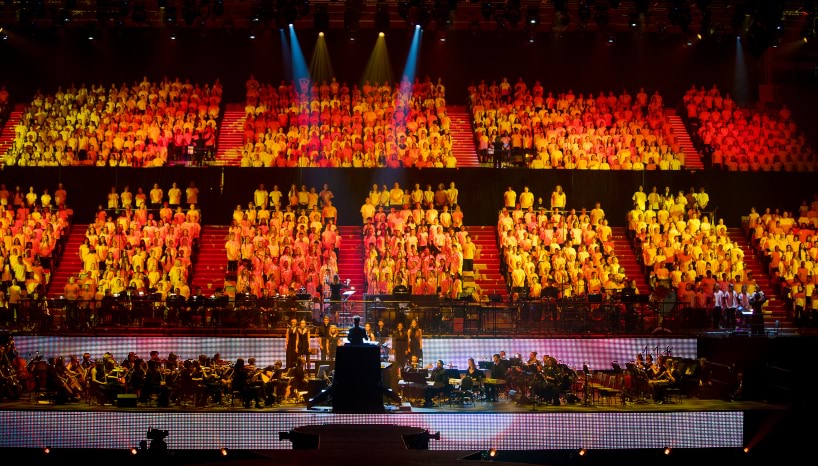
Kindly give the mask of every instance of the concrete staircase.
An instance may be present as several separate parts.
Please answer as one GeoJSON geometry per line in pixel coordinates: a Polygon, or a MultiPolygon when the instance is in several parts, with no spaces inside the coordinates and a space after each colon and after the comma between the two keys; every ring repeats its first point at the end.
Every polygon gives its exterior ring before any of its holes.
{"type": "Polygon", "coordinates": [[[684,155],[685,163],[684,169],[688,170],[704,170],[704,165],[700,155],[694,146],[685,126],[680,116],[674,113],[667,115],[668,119],[681,151],[684,155]]]}
{"type": "Polygon", "coordinates": [[[457,168],[476,167],[480,167],[479,160],[474,141],[474,133],[472,128],[471,117],[466,106],[447,106],[447,113],[450,119],[450,133],[452,141],[452,151],[457,160],[457,168]]]}
{"type": "Polygon", "coordinates": [[[6,123],[0,132],[0,156],[5,156],[12,146],[15,138],[15,127],[20,123],[24,108],[23,106],[17,106],[11,113],[6,123]]]}
{"type": "Polygon", "coordinates": [[[243,105],[235,104],[227,105],[221,124],[217,144],[217,151],[215,159],[215,165],[220,166],[240,166],[241,156],[240,150],[243,146],[244,130],[244,124],[246,120],[245,110],[243,105]]]}
{"type": "Polygon", "coordinates": [[[629,240],[626,235],[626,227],[612,227],[612,235],[614,243],[614,251],[620,265],[624,269],[627,279],[636,281],[636,289],[641,294],[648,294],[651,292],[644,273],[636,255],[632,248],[629,240]]]}
{"type": "Polygon", "coordinates": [[[341,238],[341,243],[338,255],[338,269],[339,275],[342,281],[349,279],[350,285],[356,289],[356,293],[350,297],[350,301],[361,301],[366,290],[365,284],[364,263],[364,250],[362,238],[362,227],[358,226],[339,226],[338,231],[341,238]]]}
{"type": "Polygon", "coordinates": [[[76,225],[76,224],[72,226],[66,242],[63,254],[59,261],[59,265],[52,271],[50,283],[47,289],[47,296],[50,298],[57,298],[64,293],[65,286],[72,275],[77,279],[82,269],[82,262],[79,256],[79,248],[86,238],[87,224],[76,225]]]}
{"type": "Polygon", "coordinates": [[[464,289],[469,286],[476,286],[481,298],[486,296],[497,295],[505,302],[509,297],[509,291],[505,277],[501,273],[502,256],[497,245],[496,226],[468,226],[466,229],[477,247],[474,262],[474,271],[471,275],[464,273],[463,282],[464,289]]]}
{"type": "Polygon", "coordinates": [[[227,240],[228,227],[222,226],[207,225],[202,227],[199,240],[199,249],[197,261],[194,267],[191,290],[201,287],[203,295],[210,296],[214,293],[216,289],[224,287],[227,262],[225,248],[225,244],[227,240]]]}
{"type": "Polygon", "coordinates": [[[744,253],[744,261],[745,269],[752,272],[753,277],[768,299],[764,306],[764,318],[765,330],[774,329],[776,320],[780,322],[780,335],[796,335],[798,331],[788,314],[785,303],[781,296],[777,295],[761,259],[752,246],[741,228],[728,228],[728,235],[731,241],[740,247],[744,253]]]}

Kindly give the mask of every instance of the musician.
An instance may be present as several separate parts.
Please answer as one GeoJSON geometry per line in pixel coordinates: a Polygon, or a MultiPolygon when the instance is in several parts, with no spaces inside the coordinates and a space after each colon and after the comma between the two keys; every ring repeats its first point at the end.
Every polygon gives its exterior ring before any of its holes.
{"type": "Polygon", "coordinates": [[[191,396],[196,407],[203,407],[205,400],[205,394],[202,375],[199,369],[198,361],[190,360],[183,361],[183,367],[180,372],[180,384],[178,396],[191,396]]]}
{"type": "Polygon", "coordinates": [[[392,333],[392,353],[394,354],[395,366],[402,369],[406,362],[409,351],[408,346],[408,337],[406,331],[405,331],[403,322],[398,322],[395,329],[392,333]]]}
{"type": "Polygon", "coordinates": [[[93,393],[95,393],[100,404],[108,404],[113,405],[117,394],[121,393],[121,386],[118,382],[118,377],[113,371],[115,364],[113,360],[109,359],[98,359],[91,371],[91,386],[93,393]]]}
{"type": "MultiPolygon", "coordinates": [[[[755,292],[749,297],[749,303],[752,309],[753,313],[750,318],[751,324],[751,333],[755,336],[762,336],[764,332],[763,304],[767,301],[767,299],[763,291],[758,287],[756,287],[755,292]]],[[[817,297],[812,296],[813,302],[817,297]]]]}
{"type": "Polygon", "coordinates": [[[466,368],[466,372],[462,376],[471,378],[477,386],[477,382],[482,382],[486,378],[486,374],[474,363],[474,358],[469,358],[468,365],[466,368]]]}
{"type": "Polygon", "coordinates": [[[361,320],[360,316],[353,316],[353,326],[348,331],[347,335],[347,339],[350,345],[363,345],[367,337],[365,329],[360,326],[360,322],[361,320]]]}
{"type": "Polygon", "coordinates": [[[231,382],[231,392],[240,396],[245,408],[250,408],[249,378],[249,374],[245,362],[244,358],[237,358],[233,368],[233,376],[231,382]]]}
{"type": "MultiPolygon", "coordinates": [[[[661,372],[656,375],[655,378],[648,381],[653,392],[653,399],[658,405],[667,401],[665,396],[668,388],[675,387],[680,377],[677,362],[673,359],[667,359],[664,363],[659,365],[661,372]]],[[[660,362],[664,359],[660,357],[660,362]]]]}
{"type": "MultiPolygon", "coordinates": [[[[23,387],[17,376],[16,372],[11,363],[12,359],[8,358],[5,352],[1,358],[0,356],[0,402],[4,397],[12,401],[17,401],[21,396],[23,391],[23,387]]],[[[7,351],[5,347],[3,347],[3,352],[7,351]]]]}
{"type": "Polygon", "coordinates": [[[364,326],[365,338],[366,341],[370,343],[376,343],[379,341],[378,340],[373,329],[372,330],[371,324],[367,322],[364,326]]]}
{"type": "MultiPolygon", "coordinates": [[[[531,351],[528,359],[524,365],[524,369],[530,374],[534,374],[540,372],[543,366],[541,362],[540,362],[538,358],[538,353],[535,351],[531,351]]],[[[548,356],[545,356],[544,359],[548,359],[548,356]]]]}
{"type": "Polygon", "coordinates": [[[423,407],[425,408],[434,407],[433,397],[446,392],[449,386],[448,383],[448,377],[444,367],[444,362],[441,360],[437,360],[436,367],[431,371],[429,379],[433,384],[425,389],[424,394],[425,401],[423,407]]]}
{"type": "Polygon", "coordinates": [[[285,334],[285,341],[286,363],[288,369],[294,367],[298,355],[297,352],[297,342],[298,320],[294,317],[290,319],[290,323],[285,334]]]}
{"type": "MultiPolygon", "coordinates": [[[[509,369],[508,362],[501,359],[500,354],[494,354],[492,358],[492,365],[490,369],[490,377],[488,378],[499,380],[504,379],[509,369]]],[[[498,402],[498,384],[490,384],[486,383],[486,401],[493,402],[498,402]]]]}
{"type": "Polygon", "coordinates": [[[421,362],[423,359],[423,333],[418,324],[417,319],[412,319],[410,326],[407,332],[409,356],[417,356],[421,362]]]}
{"type": "Polygon", "coordinates": [[[291,399],[298,400],[298,391],[307,391],[306,366],[305,368],[306,360],[300,356],[296,361],[296,365],[288,371],[287,376],[290,378],[287,390],[291,399]]]}
{"type": "Polygon", "coordinates": [[[544,402],[549,402],[555,406],[560,405],[559,394],[559,386],[562,381],[562,374],[555,358],[545,354],[540,371],[535,374],[530,392],[540,397],[544,402]]]}
{"type": "Polygon", "coordinates": [[[289,381],[289,379],[285,376],[281,361],[276,361],[273,366],[269,366],[262,372],[268,379],[265,383],[263,391],[265,402],[268,406],[279,403],[284,399],[289,381]]]}
{"type": "Polygon", "coordinates": [[[319,345],[321,360],[330,360],[330,349],[329,334],[331,325],[329,316],[324,314],[321,324],[319,324],[316,331],[319,341],[319,345]]]}
{"type": "Polygon", "coordinates": [[[340,308],[340,304],[342,301],[342,290],[348,288],[349,288],[349,280],[344,281],[346,282],[341,282],[340,278],[338,274],[333,274],[332,280],[329,284],[330,292],[330,300],[332,303],[331,311],[336,312],[340,308]]]}
{"type": "Polygon", "coordinates": [[[166,376],[159,360],[157,359],[149,359],[147,362],[147,371],[143,380],[142,386],[139,392],[139,401],[143,403],[147,403],[153,393],[157,395],[157,404],[160,408],[169,406],[170,400],[170,392],[169,387],[165,378],[166,376]]]}
{"type": "Polygon", "coordinates": [[[305,358],[307,367],[309,367],[310,362],[311,350],[310,346],[311,342],[311,333],[309,328],[305,319],[301,319],[299,326],[296,331],[296,336],[297,340],[296,347],[297,356],[305,358]]]}

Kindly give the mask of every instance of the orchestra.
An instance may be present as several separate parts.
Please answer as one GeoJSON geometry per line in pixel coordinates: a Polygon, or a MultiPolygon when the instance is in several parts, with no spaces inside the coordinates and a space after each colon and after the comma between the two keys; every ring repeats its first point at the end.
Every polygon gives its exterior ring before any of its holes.
{"type": "MultiPolygon", "coordinates": [[[[154,350],[148,359],[142,359],[132,351],[120,362],[110,351],[95,359],[90,355],[43,358],[39,353],[24,366],[29,377],[42,383],[41,388],[54,392],[55,403],[69,403],[85,400],[103,405],[115,405],[118,394],[136,394],[138,403],[150,406],[167,407],[191,402],[194,407],[221,406],[239,400],[244,407],[257,409],[289,403],[303,403],[312,373],[305,356],[298,354],[293,367],[287,369],[281,360],[264,367],[256,365],[256,357],[237,358],[235,363],[224,360],[218,352],[211,358],[201,353],[196,358],[184,359],[172,352],[164,359],[154,350]]],[[[553,356],[530,351],[525,359],[517,352],[510,359],[500,350],[488,360],[467,359],[467,367],[444,366],[440,359],[434,365],[426,363],[416,354],[411,354],[402,367],[395,367],[400,394],[404,399],[420,406],[432,407],[440,395],[468,393],[468,399],[493,403],[503,400],[541,405],[558,406],[565,402],[574,403],[579,399],[576,392],[582,387],[587,400],[600,382],[583,366],[584,377],[578,376],[576,371],[553,356]]],[[[664,354],[647,352],[647,347],[627,363],[626,379],[632,393],[643,392],[657,403],[665,403],[668,388],[687,386],[691,366],[680,367],[679,361],[669,356],[670,349],[664,354]]],[[[17,400],[29,390],[18,375],[17,355],[6,346],[0,349],[0,399],[17,400]]],[[[369,329],[368,338],[375,342],[381,342],[384,334],[394,336],[401,328],[389,334],[380,324],[377,329],[369,329]]],[[[337,325],[330,325],[333,345],[339,341],[337,325]]],[[[293,327],[296,338],[304,323],[293,327]]]]}

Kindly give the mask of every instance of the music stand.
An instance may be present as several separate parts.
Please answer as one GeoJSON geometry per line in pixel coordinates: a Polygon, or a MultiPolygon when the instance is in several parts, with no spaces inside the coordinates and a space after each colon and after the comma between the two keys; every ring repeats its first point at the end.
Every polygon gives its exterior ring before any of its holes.
{"type": "Polygon", "coordinates": [[[347,302],[350,297],[355,293],[354,289],[343,291],[342,296],[341,304],[342,308],[338,315],[338,320],[339,324],[348,326],[351,325],[351,310],[347,302]]]}
{"type": "Polygon", "coordinates": [[[628,362],[626,364],[626,368],[631,377],[631,386],[629,395],[634,403],[639,404],[647,403],[648,400],[644,397],[644,394],[649,387],[649,384],[647,376],[644,371],[636,367],[635,363],[628,362]]]}

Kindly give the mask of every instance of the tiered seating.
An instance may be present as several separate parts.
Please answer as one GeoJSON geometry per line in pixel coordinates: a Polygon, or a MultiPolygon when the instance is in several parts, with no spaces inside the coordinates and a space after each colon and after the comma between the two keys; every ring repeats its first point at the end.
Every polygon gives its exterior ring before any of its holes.
{"type": "MultiPolygon", "coordinates": [[[[436,192],[427,197],[416,183],[414,191],[404,191],[396,182],[392,189],[378,191],[375,185],[361,210],[363,221],[363,239],[365,254],[364,268],[368,295],[392,294],[395,287],[405,287],[414,295],[437,295],[447,298],[458,298],[463,291],[462,277],[464,270],[472,270],[475,247],[463,227],[463,214],[457,203],[458,190],[452,182],[448,189],[441,182],[436,192]]],[[[431,193],[431,186],[427,185],[426,193],[431,193]]]]}
{"type": "Polygon", "coordinates": [[[368,167],[456,167],[456,159],[452,154],[444,87],[440,80],[435,84],[428,78],[411,83],[406,79],[396,87],[389,83],[366,83],[360,88],[335,81],[318,83],[306,80],[296,83],[274,85],[260,85],[252,75],[247,82],[246,117],[241,165],[247,167],[368,167]]]}
{"type": "Polygon", "coordinates": [[[753,246],[762,259],[777,293],[784,297],[794,318],[795,323],[800,326],[815,325],[818,314],[818,299],[814,276],[815,265],[818,260],[818,247],[815,234],[818,229],[818,196],[810,203],[804,202],[799,206],[797,216],[788,211],[779,212],[777,208],[773,213],[768,207],[762,215],[753,208],[747,218],[747,225],[753,246]]]}
{"type": "Polygon", "coordinates": [[[189,283],[198,245],[198,240],[201,229],[199,212],[194,206],[185,212],[179,205],[174,212],[166,202],[156,215],[148,211],[146,203],[134,210],[129,207],[122,209],[100,210],[86,232],[86,240],[80,247],[79,253],[83,264],[79,287],[90,283],[94,298],[100,299],[109,294],[115,296],[126,291],[161,294],[162,300],[172,293],[188,298],[191,294],[189,283]]]}
{"type": "Polygon", "coordinates": [[[693,86],[687,92],[684,98],[688,121],[694,128],[704,152],[710,155],[712,167],[733,171],[816,171],[816,157],[805,136],[792,119],[790,110],[784,105],[777,112],[769,111],[757,111],[741,108],[731,99],[729,94],[722,95],[716,87],[707,90],[693,86]]]}
{"type": "Polygon", "coordinates": [[[624,287],[627,277],[623,274],[614,251],[612,233],[600,204],[596,203],[595,207],[589,212],[583,207],[579,213],[574,208],[567,212],[557,207],[547,211],[544,206],[536,210],[531,206],[524,210],[518,204],[514,207],[504,207],[499,214],[497,228],[498,239],[504,258],[502,265],[510,291],[533,298],[541,298],[545,288],[558,289],[563,298],[581,297],[604,294],[609,297],[624,287]]]}
{"type": "MultiPolygon", "coordinates": [[[[288,296],[305,293],[319,299],[325,289],[322,285],[329,282],[338,271],[337,256],[340,240],[335,223],[336,215],[331,202],[333,195],[326,185],[319,194],[312,188],[313,196],[304,195],[304,204],[299,203],[297,193],[294,198],[295,205],[286,204],[282,209],[277,204],[268,209],[270,196],[262,184],[254,193],[253,199],[244,210],[240,205],[235,208],[225,247],[228,263],[227,274],[236,281],[236,293],[247,293],[257,296],[288,296]]],[[[305,185],[300,191],[307,193],[305,185]]]]}
{"type": "MultiPolygon", "coordinates": [[[[740,300],[744,300],[744,307],[750,307],[746,301],[759,285],[746,267],[743,249],[731,239],[723,218],[716,223],[711,222],[711,214],[706,211],[710,197],[702,190],[696,194],[692,188],[687,195],[681,190],[675,196],[667,186],[664,193],[657,196],[655,187],[644,202],[645,197],[641,187],[634,196],[634,208],[628,215],[629,232],[634,249],[639,256],[644,270],[652,287],[672,288],[677,294],[679,301],[685,302],[685,307],[711,312],[715,304],[714,293],[719,290],[727,291],[732,287],[740,300]]],[[[725,325],[732,326],[731,322],[724,321],[725,325]]],[[[723,324],[716,319],[714,325],[723,324]]]]}
{"type": "Polygon", "coordinates": [[[141,82],[107,88],[103,85],[77,88],[73,85],[64,90],[60,88],[52,95],[37,93],[15,129],[16,134],[14,145],[5,158],[6,165],[35,166],[67,166],[71,165],[155,167],[183,157],[184,148],[197,145],[207,148],[215,145],[216,121],[219,116],[222,88],[218,80],[211,85],[194,85],[187,81],[164,79],[160,82],[151,82],[144,78],[141,82]]]}
{"type": "Polygon", "coordinates": [[[531,88],[521,79],[512,85],[505,78],[499,83],[486,84],[484,80],[468,89],[474,125],[476,145],[484,162],[488,162],[489,150],[505,152],[518,165],[533,168],[566,168],[570,169],[637,170],[649,169],[678,170],[685,166],[684,156],[664,111],[663,102],[658,92],[649,97],[642,88],[633,98],[627,91],[616,97],[611,91],[606,97],[602,92],[595,98],[590,94],[575,95],[571,90],[565,93],[546,92],[538,80],[531,88]]]}
{"type": "Polygon", "coordinates": [[[64,204],[65,196],[61,184],[55,192],[56,196],[52,197],[48,189],[43,189],[41,195],[31,186],[26,193],[19,186],[11,193],[4,185],[0,185],[0,230],[3,240],[0,244],[0,258],[3,262],[0,290],[4,297],[4,301],[16,306],[20,299],[27,297],[34,299],[45,296],[45,290],[50,282],[51,272],[58,262],[64,251],[65,240],[68,235],[73,211],[64,204]]]}

